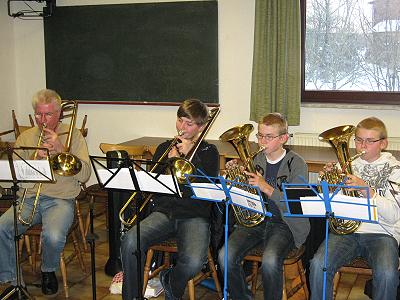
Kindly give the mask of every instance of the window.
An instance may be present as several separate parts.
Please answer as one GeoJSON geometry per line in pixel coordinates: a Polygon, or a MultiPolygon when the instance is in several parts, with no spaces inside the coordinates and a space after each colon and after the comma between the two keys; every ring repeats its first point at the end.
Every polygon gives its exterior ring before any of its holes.
{"type": "Polygon", "coordinates": [[[400,104],[400,0],[301,0],[302,6],[302,44],[303,102],[318,102],[392,104],[400,104]]]}

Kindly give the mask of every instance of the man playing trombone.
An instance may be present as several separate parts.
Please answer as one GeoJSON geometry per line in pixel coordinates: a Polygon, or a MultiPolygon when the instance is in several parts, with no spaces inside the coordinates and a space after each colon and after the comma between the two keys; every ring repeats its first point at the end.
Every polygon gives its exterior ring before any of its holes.
{"type": "MultiPolygon", "coordinates": [[[[166,300],[180,299],[184,293],[187,281],[194,277],[202,268],[203,264],[207,262],[207,255],[210,237],[210,204],[206,201],[190,199],[191,194],[188,189],[183,187],[183,198],[168,196],[153,196],[152,213],[140,222],[140,243],[141,263],[139,267],[134,253],[137,249],[137,234],[136,226],[132,227],[121,239],[121,254],[123,273],[123,284],[122,293],[123,299],[129,300],[136,299],[140,296],[139,291],[142,287],[138,285],[138,271],[143,274],[145,255],[148,248],[154,244],[172,238],[177,238],[178,258],[175,266],[160,273],[161,282],[164,288],[166,300]]],[[[154,156],[155,161],[164,161],[168,158],[181,157],[192,157],[191,163],[198,169],[202,170],[207,176],[218,176],[219,155],[215,146],[202,140],[199,136],[204,136],[201,132],[206,132],[205,127],[209,127],[209,115],[207,106],[197,99],[184,100],[177,111],[176,128],[179,135],[172,141],[167,141],[159,145],[154,156]],[[192,149],[198,149],[193,154],[192,149]]]]}
{"type": "MultiPolygon", "coordinates": [[[[23,234],[30,226],[41,223],[42,227],[41,239],[42,243],[42,257],[41,270],[42,292],[46,295],[56,294],[58,290],[58,282],[54,271],[59,267],[60,255],[64,248],[68,232],[74,220],[74,199],[80,192],[80,182],[84,183],[89,179],[91,170],[86,142],[78,129],[74,128],[72,120],[69,127],[59,122],[62,117],[62,103],[61,98],[54,90],[44,89],[37,92],[33,97],[32,104],[37,127],[33,127],[21,133],[15,144],[15,148],[22,147],[40,147],[48,149],[50,156],[68,152],[80,160],[79,167],[77,174],[67,174],[55,175],[56,183],[40,183],[31,188],[27,188],[24,200],[21,199],[21,193],[17,193],[19,197],[18,220],[17,225],[19,234],[23,234]],[[36,199],[37,205],[33,205],[36,199]]],[[[15,265],[14,222],[13,209],[8,209],[0,218],[0,282],[11,284],[0,296],[1,299],[12,290],[17,282],[15,265]]],[[[23,159],[43,159],[47,157],[47,151],[41,150],[16,150],[23,159]]],[[[71,119],[75,120],[76,106],[71,119]]]]}

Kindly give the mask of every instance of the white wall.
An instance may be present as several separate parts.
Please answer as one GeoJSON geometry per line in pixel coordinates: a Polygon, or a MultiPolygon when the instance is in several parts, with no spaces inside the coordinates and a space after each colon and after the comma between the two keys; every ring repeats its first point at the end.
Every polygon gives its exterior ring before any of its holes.
{"type": "Polygon", "coordinates": [[[17,99],[16,94],[16,84],[15,61],[14,32],[13,19],[7,15],[7,1],[0,1],[0,38],[1,42],[0,59],[0,102],[1,108],[0,127],[0,131],[11,129],[11,110],[15,105],[17,99]]]}
{"type": "MultiPolygon", "coordinates": [[[[219,76],[221,113],[207,137],[215,140],[222,132],[235,125],[248,122],[250,96],[253,38],[254,8],[254,0],[219,0],[219,76]]],[[[14,20],[6,15],[6,10],[1,7],[0,26],[0,37],[2,41],[2,51],[0,55],[0,82],[2,101],[6,98],[16,99],[16,102],[6,102],[2,109],[7,115],[11,107],[15,108],[20,119],[26,120],[26,115],[31,112],[30,101],[32,94],[45,86],[45,74],[43,25],[41,21],[30,21],[14,20]],[[16,59],[10,59],[14,54],[16,59]]],[[[116,143],[144,136],[163,136],[172,137],[175,133],[174,126],[176,107],[82,104],[79,108],[78,124],[84,114],[88,115],[89,135],[88,142],[90,154],[99,154],[98,146],[100,142],[116,143]]],[[[290,128],[292,133],[299,132],[319,133],[331,127],[347,123],[353,124],[365,117],[373,115],[384,119],[392,136],[400,136],[398,130],[399,106],[385,107],[372,106],[368,107],[343,106],[329,107],[303,106],[301,110],[301,125],[290,128]]],[[[85,0],[78,1],[58,0],[56,5],[95,4],[105,4],[107,1],[85,0]]],[[[108,1],[109,3],[156,2],[154,1],[108,1]]],[[[1,120],[0,130],[10,128],[1,120]]]]}

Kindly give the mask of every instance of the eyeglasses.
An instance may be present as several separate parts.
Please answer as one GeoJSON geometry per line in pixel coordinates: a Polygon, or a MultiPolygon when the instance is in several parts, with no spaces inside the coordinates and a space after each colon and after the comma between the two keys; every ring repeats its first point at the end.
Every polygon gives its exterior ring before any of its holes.
{"type": "Polygon", "coordinates": [[[41,118],[39,117],[45,116],[46,118],[50,118],[55,114],[51,112],[47,112],[49,113],[36,113],[33,115],[37,118],[41,118]]]}
{"type": "Polygon", "coordinates": [[[256,134],[257,139],[261,140],[264,139],[267,141],[271,141],[276,138],[284,134],[275,135],[277,136],[267,135],[263,135],[259,133],[256,134]]]}
{"type": "Polygon", "coordinates": [[[385,138],[375,139],[376,140],[370,139],[363,139],[359,137],[355,137],[354,140],[354,141],[356,144],[360,144],[365,143],[367,145],[371,145],[375,143],[384,139],[385,138]]]}

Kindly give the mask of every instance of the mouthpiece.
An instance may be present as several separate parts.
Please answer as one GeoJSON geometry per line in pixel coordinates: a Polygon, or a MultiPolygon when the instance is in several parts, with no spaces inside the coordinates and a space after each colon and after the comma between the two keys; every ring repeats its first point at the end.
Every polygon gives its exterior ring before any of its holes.
{"type": "Polygon", "coordinates": [[[351,162],[358,158],[359,157],[365,154],[367,152],[364,150],[360,152],[355,155],[349,159],[349,162],[351,162]]]}

